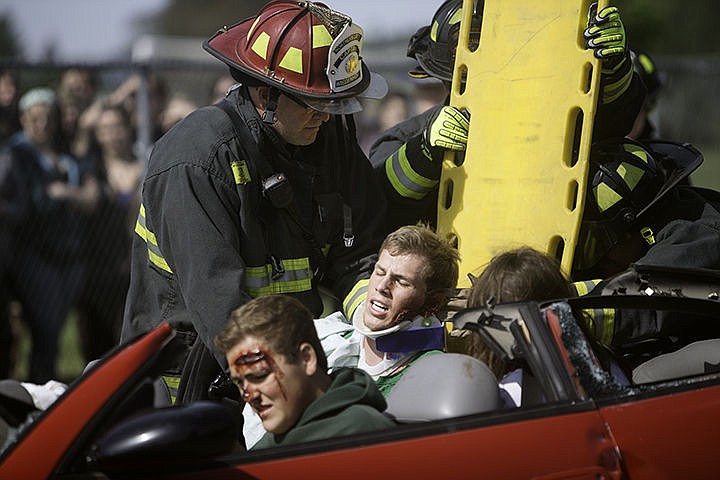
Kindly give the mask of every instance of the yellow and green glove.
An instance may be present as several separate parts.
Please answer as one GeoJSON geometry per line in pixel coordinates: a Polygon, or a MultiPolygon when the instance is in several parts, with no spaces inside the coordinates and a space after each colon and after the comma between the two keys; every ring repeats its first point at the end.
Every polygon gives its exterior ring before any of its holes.
{"type": "Polygon", "coordinates": [[[436,115],[430,118],[423,132],[422,142],[425,149],[440,148],[448,150],[465,151],[467,145],[469,125],[469,114],[453,106],[444,106],[436,115]]]}
{"type": "Polygon", "coordinates": [[[594,55],[598,58],[605,60],[614,60],[618,63],[626,58],[627,50],[627,42],[624,25],[620,17],[619,9],[614,6],[607,6],[597,13],[597,3],[593,3],[590,8],[588,16],[588,28],[583,32],[587,47],[593,49],[594,55]]]}
{"type": "Polygon", "coordinates": [[[602,60],[601,78],[602,90],[602,103],[607,104],[617,101],[630,87],[632,79],[632,64],[627,46],[627,39],[625,29],[620,16],[619,9],[614,6],[607,6],[597,13],[597,3],[593,3],[590,7],[588,15],[588,26],[583,33],[588,48],[592,49],[595,56],[602,60]]]}

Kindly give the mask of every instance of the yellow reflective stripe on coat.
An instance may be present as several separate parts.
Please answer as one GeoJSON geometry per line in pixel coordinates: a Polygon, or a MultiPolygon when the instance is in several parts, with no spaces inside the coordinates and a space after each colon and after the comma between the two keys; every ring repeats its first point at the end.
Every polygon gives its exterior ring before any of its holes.
{"type": "Polygon", "coordinates": [[[631,84],[633,73],[632,69],[629,69],[621,78],[614,82],[603,85],[602,92],[602,103],[605,104],[611,103],[615,101],[627,91],[631,84]]]}
{"type": "Polygon", "coordinates": [[[246,163],[243,159],[239,161],[232,161],[230,164],[233,174],[236,185],[243,185],[248,183],[252,180],[246,163]]]}
{"type": "MultiPolygon", "coordinates": [[[[583,312],[587,321],[590,330],[596,338],[602,343],[608,345],[612,342],[614,331],[615,313],[614,309],[609,308],[607,309],[584,309],[583,312]]],[[[593,280],[573,282],[572,285],[579,297],[587,294],[595,288],[602,280],[600,279],[593,280]]]]}
{"type": "Polygon", "coordinates": [[[581,281],[573,282],[571,285],[576,291],[577,296],[582,296],[588,293],[603,280],[599,279],[596,279],[594,280],[581,281]]]}
{"type": "Polygon", "coordinates": [[[273,267],[269,264],[261,266],[249,266],[245,268],[245,282],[244,287],[247,293],[252,297],[256,297],[273,294],[292,293],[307,291],[312,289],[312,273],[310,266],[309,257],[296,259],[286,259],[282,260],[284,272],[273,272],[273,267]]]}
{"type": "Polygon", "coordinates": [[[415,172],[412,168],[406,154],[406,144],[403,144],[397,151],[387,158],[385,164],[386,174],[394,189],[402,196],[418,200],[423,198],[434,188],[438,185],[439,180],[435,180],[429,179],[415,172]]]}
{"type": "Polygon", "coordinates": [[[346,316],[346,318],[351,319],[354,312],[361,303],[367,298],[369,279],[364,279],[359,281],[358,281],[345,298],[343,302],[343,310],[346,316]]]}
{"type": "Polygon", "coordinates": [[[151,262],[160,268],[172,274],[172,272],[167,262],[162,255],[154,233],[149,230],[146,226],[145,209],[143,203],[140,206],[140,211],[136,222],[135,231],[146,243],[148,248],[148,257],[151,262]]]}
{"type": "Polygon", "coordinates": [[[166,374],[161,376],[161,377],[168,389],[168,393],[170,397],[171,404],[174,405],[176,401],[179,385],[182,378],[178,375],[172,375],[166,374]]]}
{"type": "Polygon", "coordinates": [[[610,345],[613,339],[614,333],[615,313],[615,309],[609,308],[604,309],[584,309],[583,312],[585,313],[589,328],[597,340],[606,345],[610,345]]]}

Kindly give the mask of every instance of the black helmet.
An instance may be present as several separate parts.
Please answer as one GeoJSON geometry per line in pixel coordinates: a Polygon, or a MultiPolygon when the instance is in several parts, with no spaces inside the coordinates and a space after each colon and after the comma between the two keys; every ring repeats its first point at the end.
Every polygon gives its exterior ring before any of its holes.
{"type": "MultiPolygon", "coordinates": [[[[406,56],[417,59],[419,66],[407,73],[414,78],[426,78],[431,76],[447,82],[452,80],[459,31],[462,18],[463,0],[447,0],[437,10],[430,25],[422,27],[411,37],[406,56]]],[[[473,19],[471,27],[471,43],[478,43],[482,20],[483,0],[475,0],[474,5],[473,19]]]]}
{"type": "Polygon", "coordinates": [[[591,149],[586,198],[580,232],[575,251],[573,270],[585,270],[592,267],[616,244],[623,238],[624,234],[634,229],[641,232],[648,242],[652,244],[652,230],[647,230],[651,220],[644,215],[674,187],[699,167],[703,160],[702,154],[691,145],[665,141],[651,141],[644,144],[625,138],[617,138],[594,143],[591,149]]]}

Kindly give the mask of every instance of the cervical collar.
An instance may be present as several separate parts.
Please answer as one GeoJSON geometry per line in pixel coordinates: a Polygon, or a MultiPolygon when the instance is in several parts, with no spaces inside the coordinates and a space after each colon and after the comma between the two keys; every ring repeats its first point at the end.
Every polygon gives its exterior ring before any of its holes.
{"type": "Polygon", "coordinates": [[[384,352],[392,352],[396,354],[406,354],[414,351],[441,350],[445,348],[444,325],[433,315],[426,317],[419,315],[411,320],[402,321],[396,325],[379,331],[371,331],[365,324],[363,318],[365,303],[363,302],[356,310],[353,316],[353,325],[358,333],[375,340],[377,349],[384,352]]]}
{"type": "Polygon", "coordinates": [[[365,301],[355,309],[352,320],[353,327],[363,335],[373,339],[403,330],[409,327],[412,322],[408,320],[402,321],[395,325],[382,330],[374,331],[369,329],[364,322],[365,301]]]}

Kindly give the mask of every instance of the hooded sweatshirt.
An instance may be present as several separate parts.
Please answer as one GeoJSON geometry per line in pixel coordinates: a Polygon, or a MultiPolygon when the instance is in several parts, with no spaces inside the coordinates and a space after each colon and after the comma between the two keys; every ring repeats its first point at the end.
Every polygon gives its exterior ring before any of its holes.
{"type": "Polygon", "coordinates": [[[354,368],[339,368],[331,374],[332,382],[327,392],[310,404],[303,413],[296,425],[284,434],[266,433],[252,449],[256,449],[300,443],[340,436],[366,432],[393,427],[395,423],[382,413],[387,407],[385,400],[373,381],[364,371],[354,368]]]}

